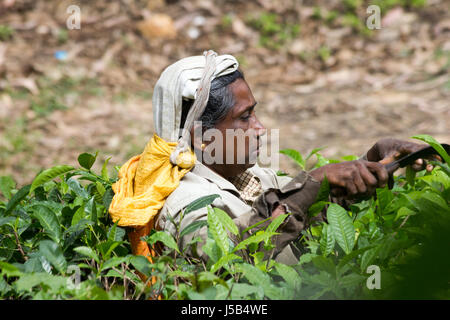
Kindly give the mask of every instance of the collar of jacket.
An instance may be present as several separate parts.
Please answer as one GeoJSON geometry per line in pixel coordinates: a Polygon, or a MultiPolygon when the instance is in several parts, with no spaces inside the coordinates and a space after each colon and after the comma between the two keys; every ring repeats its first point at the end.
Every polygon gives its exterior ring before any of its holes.
{"type": "Polygon", "coordinates": [[[238,195],[239,193],[236,187],[229,181],[212,170],[197,160],[194,167],[191,171],[193,173],[208,180],[209,181],[217,185],[220,189],[225,190],[230,190],[236,192],[238,195]]]}
{"type": "MultiPolygon", "coordinates": [[[[239,191],[237,189],[232,183],[209,168],[200,162],[196,161],[195,165],[191,172],[206,179],[211,182],[217,185],[220,189],[225,190],[230,190],[234,192],[239,195],[239,191]]],[[[264,190],[274,187],[272,182],[268,180],[271,179],[264,170],[256,163],[254,166],[248,169],[246,169],[259,178],[261,185],[264,190]]]]}

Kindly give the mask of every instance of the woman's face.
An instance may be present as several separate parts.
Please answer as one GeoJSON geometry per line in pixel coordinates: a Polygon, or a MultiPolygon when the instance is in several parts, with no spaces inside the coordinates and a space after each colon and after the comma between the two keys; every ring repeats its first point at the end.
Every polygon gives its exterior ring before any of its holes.
{"type": "MultiPolygon", "coordinates": [[[[223,138],[222,151],[223,159],[222,164],[215,163],[208,166],[220,174],[225,177],[232,177],[244,171],[255,164],[259,151],[260,142],[259,138],[266,133],[266,129],[257,118],[255,112],[256,101],[248,85],[244,79],[239,78],[229,85],[229,87],[234,97],[235,104],[223,120],[218,123],[215,128],[221,132],[223,138]]],[[[207,146],[204,151],[207,152],[208,148],[207,146]]],[[[204,143],[209,144],[206,140],[204,143]]]]}

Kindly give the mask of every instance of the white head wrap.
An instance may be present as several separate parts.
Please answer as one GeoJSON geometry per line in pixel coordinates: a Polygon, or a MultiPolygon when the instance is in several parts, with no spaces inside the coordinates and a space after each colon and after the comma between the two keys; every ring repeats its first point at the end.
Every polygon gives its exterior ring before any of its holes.
{"type": "MultiPolygon", "coordinates": [[[[182,108],[182,98],[197,99],[199,97],[198,89],[203,78],[209,85],[205,86],[209,95],[210,82],[215,78],[231,73],[238,69],[239,64],[235,57],[228,55],[222,55],[218,56],[214,51],[209,51],[200,56],[195,56],[184,58],[166,68],[161,75],[155,86],[152,100],[154,121],[156,134],[167,141],[178,141],[182,108]],[[207,64],[207,56],[209,56],[209,61],[207,64]]],[[[208,95],[203,103],[206,105],[208,95]]]]}

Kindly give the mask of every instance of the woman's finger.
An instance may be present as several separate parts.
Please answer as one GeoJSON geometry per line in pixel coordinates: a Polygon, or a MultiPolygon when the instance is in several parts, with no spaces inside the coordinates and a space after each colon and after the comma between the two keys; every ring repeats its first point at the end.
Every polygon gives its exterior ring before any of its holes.
{"type": "Polygon", "coordinates": [[[382,159],[378,162],[384,165],[396,161],[400,154],[399,152],[393,152],[387,155],[382,159]]]}
{"type": "Polygon", "coordinates": [[[411,166],[411,168],[415,171],[420,171],[425,169],[426,167],[426,162],[422,159],[417,159],[411,166]]]}
{"type": "Polygon", "coordinates": [[[355,177],[354,182],[358,191],[358,194],[365,194],[368,190],[368,189],[365,182],[364,182],[363,178],[362,178],[360,173],[358,173],[355,177]]]}
{"type": "Polygon", "coordinates": [[[368,194],[372,194],[376,188],[378,184],[377,178],[373,175],[365,165],[361,164],[360,165],[359,167],[360,171],[360,175],[364,181],[365,185],[366,185],[367,191],[368,194]]]}
{"type": "Polygon", "coordinates": [[[367,162],[366,164],[368,169],[373,173],[375,173],[378,178],[378,186],[381,188],[385,187],[388,181],[389,177],[388,173],[384,166],[380,163],[376,162],[367,162]]]}
{"type": "Polygon", "coordinates": [[[404,156],[414,152],[418,151],[427,147],[428,146],[424,144],[420,144],[409,142],[405,143],[398,149],[398,151],[402,156],[404,156]]]}
{"type": "Polygon", "coordinates": [[[442,157],[439,155],[434,155],[430,158],[433,158],[430,160],[435,160],[439,162],[443,162],[442,157]]]}
{"type": "Polygon", "coordinates": [[[349,180],[348,182],[347,180],[346,186],[347,194],[351,196],[355,196],[358,192],[357,188],[353,180],[349,180]]]}

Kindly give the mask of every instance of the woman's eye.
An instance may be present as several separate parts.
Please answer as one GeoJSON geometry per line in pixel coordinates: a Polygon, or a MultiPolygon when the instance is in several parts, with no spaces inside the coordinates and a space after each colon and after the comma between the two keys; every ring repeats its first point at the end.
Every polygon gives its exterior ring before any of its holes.
{"type": "Polygon", "coordinates": [[[250,116],[250,114],[247,115],[243,116],[241,116],[242,121],[243,120],[249,120],[250,116]]]}

